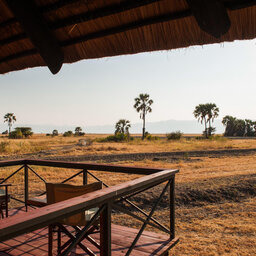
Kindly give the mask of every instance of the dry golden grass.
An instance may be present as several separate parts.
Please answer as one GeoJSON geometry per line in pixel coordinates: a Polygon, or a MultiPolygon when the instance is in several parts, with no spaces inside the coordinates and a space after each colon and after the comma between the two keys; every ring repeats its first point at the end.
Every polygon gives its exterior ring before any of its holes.
{"type": "Polygon", "coordinates": [[[206,140],[188,139],[184,138],[179,141],[167,141],[165,138],[153,141],[146,140],[142,141],[137,137],[133,141],[116,143],[110,142],[97,142],[97,138],[105,137],[108,135],[99,135],[93,134],[91,135],[87,135],[83,137],[66,137],[60,136],[54,137],[42,135],[35,135],[29,139],[11,140],[5,137],[0,137],[0,156],[9,156],[15,154],[21,155],[30,153],[35,154],[37,153],[41,156],[47,155],[58,156],[66,155],[64,156],[89,155],[93,155],[125,153],[157,152],[178,151],[203,150],[226,149],[233,149],[256,148],[256,139],[244,139],[234,140],[221,137],[211,140],[206,140]],[[94,140],[91,146],[80,146],[78,142],[82,139],[87,140],[94,140]]]}
{"type": "MultiPolygon", "coordinates": [[[[256,154],[245,156],[235,156],[214,158],[204,157],[188,158],[192,161],[178,160],[174,162],[168,159],[157,161],[148,160],[142,161],[127,161],[119,162],[120,165],[127,165],[156,167],[181,170],[176,176],[177,207],[176,212],[176,235],[180,237],[180,242],[172,251],[172,255],[256,255],[256,154]]],[[[124,152],[168,151],[179,147],[183,150],[221,149],[230,145],[234,148],[253,148],[256,140],[193,141],[169,142],[161,140],[152,142],[147,141],[143,142],[138,141],[127,143],[93,143],[94,150],[99,154],[107,154],[107,148],[97,152],[97,147],[124,147],[129,148],[124,152]]],[[[75,170],[60,169],[37,166],[33,169],[48,181],[59,182],[72,175],[75,170]]],[[[112,174],[104,172],[94,172],[97,176],[109,185],[114,185],[138,177],[137,175],[121,174],[112,174]]],[[[62,145],[71,145],[77,142],[78,138],[37,138],[43,142],[48,141],[51,147],[62,145]]],[[[9,180],[17,185],[11,188],[11,192],[20,198],[23,198],[23,173],[21,172],[9,180]]],[[[34,174],[30,173],[30,188],[33,196],[44,190],[44,184],[34,174]]],[[[146,202],[137,197],[133,200],[149,212],[150,209],[150,196],[158,196],[160,188],[146,193],[146,202]]],[[[114,215],[112,220],[123,225],[129,225],[140,228],[141,224],[126,216],[120,215],[114,215]]],[[[164,204],[155,212],[155,217],[168,226],[168,212],[164,204]]],[[[1,176],[5,176],[14,171],[13,168],[0,168],[1,176]]],[[[73,179],[75,184],[82,183],[82,176],[73,179]]],[[[89,182],[94,181],[90,177],[89,182]]]]}

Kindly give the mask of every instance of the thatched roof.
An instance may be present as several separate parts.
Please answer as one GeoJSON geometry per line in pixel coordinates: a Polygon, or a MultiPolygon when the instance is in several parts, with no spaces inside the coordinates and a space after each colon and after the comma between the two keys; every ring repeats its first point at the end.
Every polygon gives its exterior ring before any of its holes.
{"type": "Polygon", "coordinates": [[[0,74],[37,66],[48,66],[53,73],[57,73],[63,63],[70,63],[86,59],[159,50],[167,50],[191,46],[231,41],[238,39],[252,39],[256,37],[256,0],[250,0],[24,0],[0,0],[0,74]]]}

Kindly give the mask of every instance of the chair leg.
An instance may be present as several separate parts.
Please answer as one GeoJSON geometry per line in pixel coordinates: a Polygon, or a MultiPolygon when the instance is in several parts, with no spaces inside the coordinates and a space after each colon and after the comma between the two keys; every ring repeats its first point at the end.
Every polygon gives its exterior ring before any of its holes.
{"type": "Polygon", "coordinates": [[[3,206],[1,202],[0,205],[0,210],[2,220],[4,217],[3,208],[2,210],[3,206]]]}
{"type": "Polygon", "coordinates": [[[61,252],[61,229],[62,228],[58,227],[57,234],[57,240],[58,250],[58,254],[62,253],[61,252]]]}
{"type": "Polygon", "coordinates": [[[52,256],[53,255],[52,250],[53,252],[53,225],[49,225],[48,228],[48,256],[52,256]]]}

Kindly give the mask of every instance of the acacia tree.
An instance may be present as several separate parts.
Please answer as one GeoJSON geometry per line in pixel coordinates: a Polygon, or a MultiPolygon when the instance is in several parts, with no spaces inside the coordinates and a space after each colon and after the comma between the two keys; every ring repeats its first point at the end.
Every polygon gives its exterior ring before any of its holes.
{"type": "Polygon", "coordinates": [[[122,133],[120,134],[125,134],[129,135],[129,129],[131,126],[130,121],[125,119],[121,119],[116,123],[115,128],[115,134],[122,133]]]}
{"type": "Polygon", "coordinates": [[[140,94],[139,97],[135,98],[135,102],[134,107],[137,111],[139,114],[140,112],[140,117],[143,121],[142,136],[142,140],[144,140],[145,136],[145,120],[146,114],[152,112],[152,108],[150,107],[153,103],[153,100],[149,98],[149,94],[140,94]]]}
{"type": "Polygon", "coordinates": [[[7,122],[9,127],[9,133],[10,135],[12,125],[16,120],[16,118],[14,114],[15,113],[7,113],[4,117],[4,122],[7,122]]]}
{"type": "Polygon", "coordinates": [[[205,128],[204,133],[206,138],[208,137],[207,126],[207,121],[206,117],[207,115],[207,111],[205,105],[206,104],[200,104],[196,106],[195,109],[193,113],[196,119],[197,118],[201,123],[202,124],[204,123],[205,128]]]}

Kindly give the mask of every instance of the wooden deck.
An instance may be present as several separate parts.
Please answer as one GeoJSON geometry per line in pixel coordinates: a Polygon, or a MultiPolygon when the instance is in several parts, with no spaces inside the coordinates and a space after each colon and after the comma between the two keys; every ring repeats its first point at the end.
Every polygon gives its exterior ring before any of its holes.
{"type": "MultiPolygon", "coordinates": [[[[0,256],[15,255],[15,256],[22,255],[40,255],[38,256],[48,255],[48,228],[47,227],[19,236],[1,243],[0,244],[0,256]]],[[[144,255],[165,255],[169,248],[173,247],[178,241],[178,238],[170,240],[169,236],[163,235],[162,234],[144,231],[131,254],[135,256],[144,255]]],[[[112,255],[116,255],[121,256],[125,254],[133,241],[139,230],[135,229],[126,227],[112,224],[111,238],[112,255]]],[[[89,247],[97,256],[100,253],[98,249],[87,241],[85,240],[82,242],[89,247]]],[[[71,255],[88,255],[83,251],[81,250],[79,246],[78,246],[73,250],[71,255]]],[[[25,210],[22,209],[14,209],[10,211],[10,215],[15,215],[25,210]]],[[[99,233],[92,235],[92,237],[97,241],[99,241],[99,233]]],[[[57,255],[56,250],[56,240],[57,238],[55,234],[54,249],[54,255],[57,255]]],[[[67,238],[63,235],[62,239],[64,243],[67,238]]]]}

